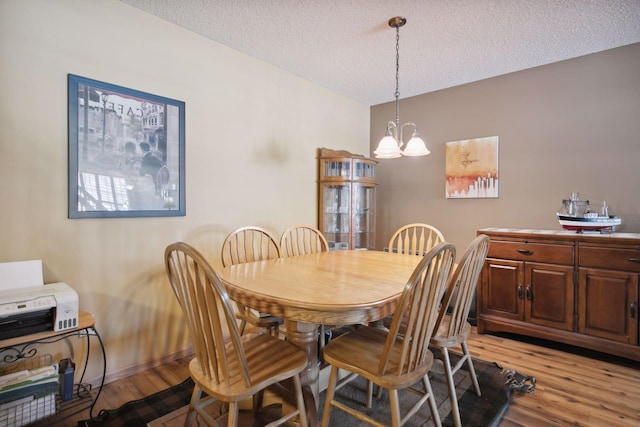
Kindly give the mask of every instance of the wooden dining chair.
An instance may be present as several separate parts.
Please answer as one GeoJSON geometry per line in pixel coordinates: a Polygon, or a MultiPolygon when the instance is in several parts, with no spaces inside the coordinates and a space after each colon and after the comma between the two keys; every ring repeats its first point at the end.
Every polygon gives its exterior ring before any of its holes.
{"type": "MultiPolygon", "coordinates": [[[[335,390],[343,384],[337,384],[338,369],[342,369],[366,378],[367,382],[389,390],[391,421],[393,427],[402,426],[427,400],[436,426],[441,424],[428,374],[433,362],[433,355],[428,346],[436,322],[441,294],[446,286],[456,254],[455,247],[449,243],[442,243],[431,249],[420,261],[405,286],[397,306],[389,331],[371,326],[361,327],[330,341],[325,348],[324,355],[326,361],[331,365],[331,369],[323,414],[322,427],[328,427],[332,406],[344,411],[361,420],[374,425],[385,426],[351,405],[336,400],[335,390]],[[398,391],[402,389],[411,390],[422,397],[401,418],[398,391]],[[400,326],[405,315],[404,334],[400,334],[400,326]],[[421,382],[424,390],[415,389],[414,384],[421,382]]],[[[371,407],[371,399],[367,398],[367,407],[371,407]]],[[[352,381],[352,375],[342,381],[352,381]]],[[[368,389],[368,397],[372,395],[368,389]]]]}
{"type": "Polygon", "coordinates": [[[218,426],[216,422],[203,408],[216,401],[229,403],[227,426],[236,426],[238,422],[240,401],[253,397],[255,414],[258,410],[262,392],[268,387],[278,386],[281,381],[294,380],[296,409],[269,425],[280,425],[297,416],[300,426],[307,426],[307,419],[299,374],[307,367],[307,355],[296,346],[268,334],[253,334],[241,336],[238,328],[232,303],[219,277],[199,252],[186,243],[178,242],[168,246],[165,251],[165,268],[174,293],[185,317],[195,354],[189,365],[190,374],[195,384],[184,426],[191,426],[198,414],[211,426],[218,426]]]}
{"type": "Polygon", "coordinates": [[[481,397],[481,392],[469,350],[466,341],[471,332],[471,326],[467,320],[479,278],[482,269],[488,252],[490,238],[485,235],[479,235],[470,243],[450,280],[437,321],[435,331],[430,341],[430,345],[440,350],[446,376],[455,427],[461,427],[460,416],[453,375],[466,363],[471,378],[477,395],[481,397]],[[463,353],[459,361],[452,368],[448,349],[460,345],[463,353]]]}
{"type": "Polygon", "coordinates": [[[396,230],[390,239],[388,245],[388,251],[393,253],[417,255],[424,255],[433,247],[445,241],[443,234],[435,227],[431,225],[422,223],[411,223],[403,226],[396,230]]]}
{"type": "Polygon", "coordinates": [[[222,263],[225,267],[238,264],[257,261],[280,258],[281,254],[281,250],[277,241],[266,229],[255,226],[245,226],[232,231],[224,240],[222,248],[222,263]]]}
{"type": "MultiPolygon", "coordinates": [[[[423,256],[432,248],[445,241],[443,234],[435,227],[431,225],[423,223],[411,223],[401,227],[394,232],[389,241],[387,248],[389,252],[407,255],[423,256]]],[[[392,319],[390,316],[385,318],[380,322],[384,327],[388,328],[392,319]]]]}
{"type": "MultiPolygon", "coordinates": [[[[280,244],[281,250],[284,256],[296,256],[319,252],[324,252],[329,250],[328,242],[322,233],[317,229],[313,227],[305,225],[295,225],[286,229],[281,235],[280,244]]],[[[320,324],[319,327],[319,336],[318,343],[320,354],[321,355],[327,340],[326,334],[329,333],[337,327],[337,325],[331,325],[329,326],[320,324]]]]}
{"type": "MultiPolygon", "coordinates": [[[[221,251],[222,263],[223,267],[250,262],[272,259],[278,259],[281,255],[281,250],[279,245],[275,238],[265,229],[255,226],[245,226],[237,229],[231,232],[224,240],[221,251]]],[[[244,305],[236,302],[238,309],[237,317],[241,320],[240,333],[244,334],[247,323],[259,328],[265,328],[270,331],[273,335],[278,336],[279,332],[279,326],[284,322],[281,318],[264,313],[257,313],[244,305]]]]}
{"type": "Polygon", "coordinates": [[[295,256],[318,252],[323,252],[328,251],[328,242],[322,233],[317,229],[313,227],[305,225],[295,225],[288,228],[282,233],[280,241],[280,247],[284,256],[295,256]]]}

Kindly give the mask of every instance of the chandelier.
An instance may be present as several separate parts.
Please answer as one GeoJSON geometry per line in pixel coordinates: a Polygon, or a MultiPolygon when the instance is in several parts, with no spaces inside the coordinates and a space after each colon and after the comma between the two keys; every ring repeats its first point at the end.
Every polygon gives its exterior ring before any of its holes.
{"type": "Polygon", "coordinates": [[[404,26],[406,22],[405,17],[393,17],[388,22],[389,26],[396,29],[396,88],[395,92],[396,114],[395,121],[389,121],[385,135],[381,140],[377,148],[374,152],[376,158],[397,158],[403,156],[422,156],[430,154],[430,151],[426,148],[425,143],[420,137],[415,123],[410,122],[400,125],[399,111],[399,33],[400,27],[404,26]],[[400,150],[404,144],[403,137],[403,129],[410,125],[413,129],[413,133],[404,150],[400,150]]]}

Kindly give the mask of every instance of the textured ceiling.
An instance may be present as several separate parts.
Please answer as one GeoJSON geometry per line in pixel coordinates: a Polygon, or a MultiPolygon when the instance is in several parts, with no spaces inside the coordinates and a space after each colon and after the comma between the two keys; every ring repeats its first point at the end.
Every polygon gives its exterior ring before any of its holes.
{"type": "Polygon", "coordinates": [[[634,43],[640,42],[640,0],[319,0],[120,0],[126,3],[213,40],[243,52],[368,105],[373,105],[395,100],[395,29],[389,27],[386,21],[395,16],[404,16],[408,22],[400,31],[400,98],[416,95],[634,43]]]}

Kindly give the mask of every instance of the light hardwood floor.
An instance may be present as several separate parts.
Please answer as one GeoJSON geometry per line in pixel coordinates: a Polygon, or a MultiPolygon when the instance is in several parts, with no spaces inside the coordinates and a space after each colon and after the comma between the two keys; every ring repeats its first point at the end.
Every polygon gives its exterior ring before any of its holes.
{"type": "MultiPolygon", "coordinates": [[[[564,347],[545,341],[537,341],[525,338],[515,340],[505,336],[477,335],[474,331],[468,344],[473,357],[490,362],[496,362],[502,366],[536,378],[536,390],[534,394],[515,395],[500,425],[504,427],[521,426],[580,426],[635,427],[640,426],[640,366],[635,362],[577,349],[572,347],[564,347]]],[[[102,408],[115,408],[128,401],[140,398],[179,383],[188,376],[187,359],[181,359],[106,385],[94,410],[94,416],[102,408]]],[[[87,418],[89,413],[85,412],[54,425],[76,427],[78,420],[87,418]]],[[[48,426],[55,420],[49,419],[48,426]]]]}

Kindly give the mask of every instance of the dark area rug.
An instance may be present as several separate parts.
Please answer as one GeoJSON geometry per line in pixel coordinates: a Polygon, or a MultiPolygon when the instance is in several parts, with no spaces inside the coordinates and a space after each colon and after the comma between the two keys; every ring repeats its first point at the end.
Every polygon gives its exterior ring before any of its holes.
{"type": "MultiPolygon", "coordinates": [[[[458,394],[462,425],[480,427],[497,426],[507,409],[513,392],[533,392],[535,388],[535,379],[511,370],[504,369],[499,365],[478,360],[473,360],[482,393],[480,397],[476,395],[470,378],[465,370],[460,370],[454,377],[458,394]]],[[[181,425],[181,420],[185,413],[184,408],[188,404],[193,388],[193,381],[189,378],[180,384],[142,399],[130,402],[114,410],[101,411],[97,419],[79,422],[79,426],[94,427],[139,427],[159,418],[171,419],[170,425],[181,425]],[[175,411],[175,416],[170,415],[175,411]]],[[[384,424],[390,424],[388,394],[385,390],[379,399],[374,398],[373,407],[367,411],[364,405],[366,385],[365,380],[359,377],[336,391],[337,399],[359,410],[364,411],[384,424]]],[[[437,361],[433,371],[429,373],[443,426],[454,426],[444,375],[438,374],[437,361]]],[[[347,426],[358,427],[368,425],[337,409],[332,407],[330,422],[332,426],[347,426]]],[[[431,419],[431,415],[427,402],[405,425],[416,427],[429,427],[434,425],[431,419]]],[[[418,397],[414,394],[406,391],[400,393],[401,413],[418,397]]],[[[319,417],[322,416],[325,392],[320,394],[319,417]]],[[[274,408],[269,408],[263,415],[267,415],[274,408]]],[[[455,364],[456,356],[452,354],[452,362],[455,364]]]]}
{"type": "MultiPolygon", "coordinates": [[[[474,365],[482,393],[480,397],[476,395],[471,379],[466,370],[461,369],[454,376],[462,423],[464,427],[475,426],[480,427],[497,426],[508,407],[512,390],[507,382],[506,371],[496,364],[474,360],[474,365]]],[[[366,381],[360,377],[336,391],[337,400],[367,414],[385,425],[390,425],[389,398],[386,389],[378,400],[374,398],[372,408],[368,409],[364,406],[365,399],[366,381]]],[[[448,394],[445,376],[434,372],[438,370],[437,361],[429,375],[443,427],[454,425],[448,394]]],[[[369,425],[336,408],[332,408],[330,416],[330,425],[357,427],[369,425]]],[[[434,426],[428,404],[426,402],[420,409],[404,426],[410,427],[429,427],[434,426]]],[[[405,415],[407,410],[419,398],[415,394],[405,391],[399,393],[401,417],[405,415]]],[[[320,410],[321,413],[324,403],[324,393],[322,393],[320,410]]],[[[451,358],[454,365],[458,358],[452,354],[451,358]]],[[[513,375],[516,371],[509,371],[513,375]]]]}
{"type": "Polygon", "coordinates": [[[146,423],[161,417],[189,404],[194,386],[193,380],[189,377],[181,383],[169,388],[138,400],[128,402],[116,409],[108,410],[102,410],[94,419],[81,421],[78,424],[79,427],[141,427],[146,425],[146,423]]]}

